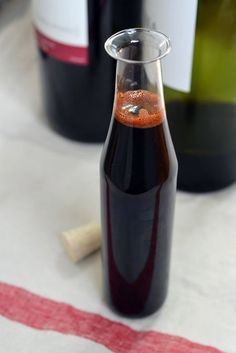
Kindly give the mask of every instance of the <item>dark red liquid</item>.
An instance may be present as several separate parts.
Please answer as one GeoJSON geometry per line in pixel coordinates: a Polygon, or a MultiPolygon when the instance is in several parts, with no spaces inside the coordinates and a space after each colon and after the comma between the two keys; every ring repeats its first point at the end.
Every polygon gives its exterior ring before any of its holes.
{"type": "MultiPolygon", "coordinates": [[[[159,308],[165,300],[167,293],[171,240],[175,194],[177,165],[175,156],[169,136],[163,111],[159,109],[152,113],[148,108],[149,115],[145,114],[140,118],[128,115],[126,121],[124,114],[119,109],[120,105],[118,99],[116,115],[111,126],[109,136],[103,152],[101,163],[101,202],[102,218],[104,283],[106,299],[115,310],[127,316],[144,316],[150,314],[159,308]],[[133,126],[130,125],[133,118],[133,126]],[[146,116],[146,127],[144,122],[146,116]]],[[[153,95],[145,91],[138,91],[143,92],[144,108],[148,107],[148,102],[152,101],[153,95]]]]}

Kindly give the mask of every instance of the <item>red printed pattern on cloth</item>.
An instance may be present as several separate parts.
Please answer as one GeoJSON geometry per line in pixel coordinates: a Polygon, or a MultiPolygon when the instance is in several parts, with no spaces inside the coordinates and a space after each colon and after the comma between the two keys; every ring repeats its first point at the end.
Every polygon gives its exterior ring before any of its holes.
{"type": "Polygon", "coordinates": [[[49,330],[58,332],[64,334],[68,334],[78,336],[89,339],[106,347],[116,353],[215,353],[224,353],[217,349],[192,342],[183,338],[166,334],[150,331],[137,331],[123,324],[109,320],[97,314],[91,313],[77,309],[70,305],[45,298],[15,286],[0,282],[0,315],[8,319],[39,330],[49,330]]]}

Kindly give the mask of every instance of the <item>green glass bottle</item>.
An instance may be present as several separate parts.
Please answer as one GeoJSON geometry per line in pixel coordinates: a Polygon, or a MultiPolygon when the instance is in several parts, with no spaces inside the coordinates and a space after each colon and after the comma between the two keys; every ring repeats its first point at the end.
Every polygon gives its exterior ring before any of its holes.
{"type": "MultiPolygon", "coordinates": [[[[198,0],[196,8],[197,14],[196,18],[195,37],[193,44],[193,58],[189,93],[165,86],[165,94],[168,120],[179,164],[178,188],[184,190],[198,192],[217,190],[233,183],[236,179],[236,0],[198,0]]],[[[178,61],[174,65],[178,66],[178,61]]]]}

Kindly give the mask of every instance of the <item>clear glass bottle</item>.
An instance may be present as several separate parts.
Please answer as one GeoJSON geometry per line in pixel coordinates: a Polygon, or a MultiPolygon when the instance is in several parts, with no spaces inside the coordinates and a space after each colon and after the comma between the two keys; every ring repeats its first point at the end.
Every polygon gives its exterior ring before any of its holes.
{"type": "Polygon", "coordinates": [[[151,314],[161,306],[167,294],[172,230],[176,190],[177,162],[167,123],[163,93],[160,59],[164,57],[170,50],[170,44],[168,38],[161,33],[144,29],[129,29],[117,33],[107,40],[105,47],[109,55],[117,60],[116,84],[113,113],[107,138],[104,146],[100,164],[101,188],[102,251],[103,261],[104,287],[106,300],[113,309],[126,316],[139,317],[151,314]]]}

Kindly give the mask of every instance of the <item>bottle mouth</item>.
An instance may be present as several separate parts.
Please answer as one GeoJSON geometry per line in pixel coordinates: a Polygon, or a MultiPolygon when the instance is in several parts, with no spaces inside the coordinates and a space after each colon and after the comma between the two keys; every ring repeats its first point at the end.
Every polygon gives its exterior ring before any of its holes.
{"type": "Polygon", "coordinates": [[[138,64],[142,64],[154,62],[163,58],[170,52],[171,48],[171,44],[169,38],[163,33],[144,28],[133,28],[129,29],[126,29],[116,33],[106,40],[105,45],[105,49],[110,56],[115,59],[128,63],[138,64]]]}

